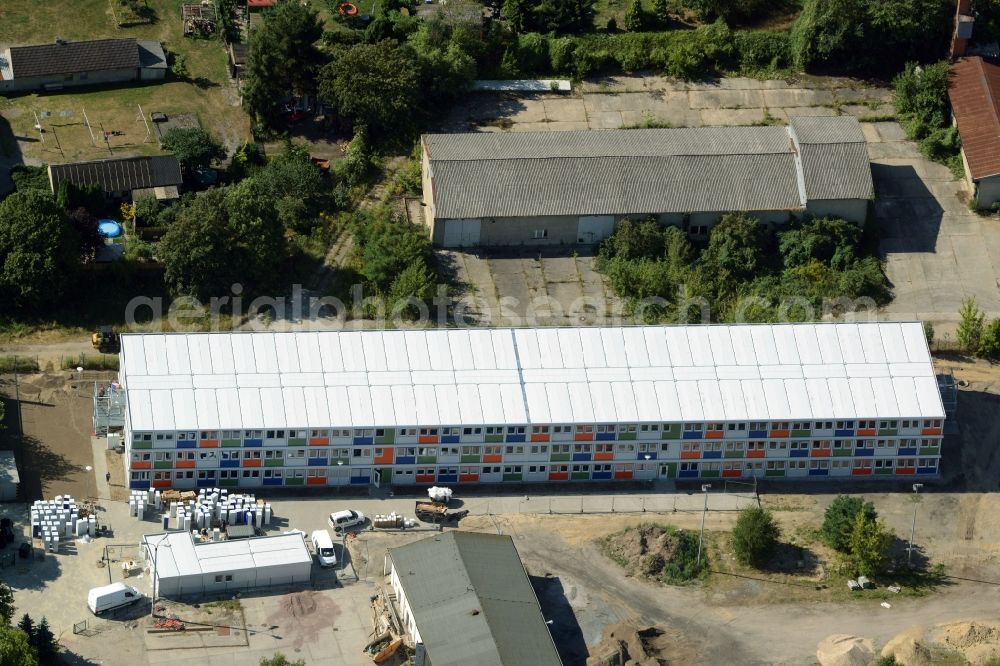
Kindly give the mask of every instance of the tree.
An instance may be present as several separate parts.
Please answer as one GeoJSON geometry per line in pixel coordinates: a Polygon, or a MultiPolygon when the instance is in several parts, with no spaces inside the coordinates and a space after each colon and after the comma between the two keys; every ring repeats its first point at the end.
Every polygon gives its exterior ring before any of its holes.
{"type": "Polygon", "coordinates": [[[974,297],[968,297],[963,300],[959,313],[960,319],[956,333],[956,339],[963,352],[974,353],[978,351],[985,324],[985,315],[977,305],[974,297]]]}
{"type": "Polygon", "coordinates": [[[559,34],[582,34],[592,32],[594,27],[595,5],[596,0],[542,0],[538,5],[537,10],[540,26],[545,31],[555,32],[559,34]]]}
{"type": "Polygon", "coordinates": [[[435,295],[436,277],[426,261],[419,259],[414,261],[403,270],[392,282],[389,294],[389,311],[398,311],[404,316],[415,318],[419,315],[419,311],[411,301],[415,300],[427,302],[435,295]]]}
{"type": "Polygon", "coordinates": [[[786,268],[805,264],[814,258],[828,264],[836,270],[845,270],[857,260],[857,250],[861,240],[861,228],[856,224],[842,219],[828,218],[811,218],[804,221],[791,223],[788,227],[778,233],[779,251],[786,268]]]}
{"type": "Polygon", "coordinates": [[[727,22],[746,20],[766,13],[770,3],[765,0],[687,0],[685,5],[697,12],[701,21],[713,21],[720,17],[727,22]]]}
{"type": "Polygon", "coordinates": [[[760,567],[773,553],[780,535],[780,529],[769,511],[759,507],[751,507],[741,511],[731,535],[731,543],[737,559],[743,564],[760,567]]]}
{"type": "Polygon", "coordinates": [[[162,147],[175,155],[183,168],[189,170],[200,167],[208,167],[213,160],[220,160],[226,157],[225,149],[213,136],[200,128],[175,128],[167,131],[162,140],[162,147]]]}
{"type": "Polygon", "coordinates": [[[645,19],[644,12],[642,7],[641,0],[631,0],[624,17],[624,26],[627,31],[632,32],[641,32],[644,28],[645,19]]]}
{"type": "Polygon", "coordinates": [[[664,28],[669,26],[671,16],[669,0],[654,0],[653,5],[653,12],[656,19],[660,26],[664,28]]]}
{"type": "Polygon", "coordinates": [[[56,663],[58,652],[58,644],[50,628],[46,618],[44,616],[35,631],[33,644],[29,642],[35,649],[40,664],[51,664],[56,663]]]}
{"type": "Polygon", "coordinates": [[[281,653],[277,653],[269,658],[261,658],[259,662],[259,666],[305,666],[305,661],[301,659],[291,662],[281,653]]]}
{"type": "Polygon", "coordinates": [[[70,212],[67,217],[69,224],[75,231],[80,240],[79,250],[83,257],[92,257],[98,248],[105,244],[98,230],[98,220],[85,208],[79,207],[70,212]]]}
{"type": "Polygon", "coordinates": [[[19,629],[3,625],[0,629],[0,663],[4,666],[38,666],[39,662],[33,649],[29,644],[27,635],[19,629]]]}
{"type": "Polygon", "coordinates": [[[349,118],[356,125],[366,126],[372,138],[400,137],[412,131],[414,114],[418,113],[420,94],[420,76],[411,56],[394,41],[386,40],[375,44],[357,44],[341,52],[321,73],[319,87],[320,95],[324,101],[335,106],[339,113],[349,118]]]}
{"type": "Polygon", "coordinates": [[[300,95],[315,92],[316,76],[326,58],[315,44],[324,35],[317,11],[300,2],[281,2],[264,13],[263,21],[250,33],[249,54],[243,86],[244,103],[249,112],[259,121],[270,125],[277,117],[283,101],[289,94],[300,95]]]}
{"type": "Polygon", "coordinates": [[[33,640],[34,635],[36,630],[34,622],[28,613],[25,613],[22,617],[18,624],[18,628],[22,630],[29,639],[29,641],[33,640]]]}
{"type": "Polygon", "coordinates": [[[858,515],[863,515],[868,519],[874,521],[877,517],[874,505],[858,497],[843,495],[839,495],[831,503],[825,512],[823,524],[820,531],[823,541],[832,548],[842,552],[848,552],[850,547],[850,539],[858,515]]]}
{"type": "Polygon", "coordinates": [[[981,335],[976,354],[980,357],[993,360],[1000,356],[1000,319],[995,319],[986,325],[981,335]]]}
{"type": "Polygon", "coordinates": [[[397,276],[401,275],[406,269],[416,262],[429,266],[433,264],[433,253],[428,240],[416,227],[394,221],[380,221],[372,229],[357,236],[362,245],[362,262],[361,273],[378,289],[383,292],[388,292],[397,276]]]}
{"type": "Polygon", "coordinates": [[[80,239],[48,192],[33,189],[13,193],[0,203],[0,301],[7,300],[27,308],[35,308],[57,299],[73,281],[80,262],[80,239]]]}
{"type": "MultiPolygon", "coordinates": [[[[948,94],[950,67],[946,60],[921,67],[915,62],[907,63],[903,71],[893,79],[897,114],[906,119],[908,128],[915,122],[920,125],[932,128],[942,128],[950,125],[951,121],[948,94]]],[[[918,139],[923,137],[913,136],[918,139]]]]}
{"type": "Polygon", "coordinates": [[[507,20],[514,32],[518,34],[528,32],[534,23],[534,18],[533,11],[536,4],[531,0],[504,0],[502,8],[502,15],[507,20]]]}
{"type": "Polygon", "coordinates": [[[869,517],[865,512],[860,512],[856,515],[849,541],[849,561],[855,574],[873,577],[882,571],[887,560],[893,534],[886,527],[883,520],[869,517]]]}
{"type": "Polygon", "coordinates": [[[720,283],[733,279],[748,279],[756,277],[762,266],[765,250],[769,240],[768,233],[758,220],[742,214],[726,214],[710,232],[708,245],[703,254],[703,260],[709,269],[717,271],[720,283]]]}

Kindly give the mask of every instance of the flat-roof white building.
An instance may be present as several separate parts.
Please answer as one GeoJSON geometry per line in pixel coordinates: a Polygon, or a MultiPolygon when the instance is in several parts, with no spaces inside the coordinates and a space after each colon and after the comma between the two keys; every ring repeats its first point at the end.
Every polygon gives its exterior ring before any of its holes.
{"type": "Polygon", "coordinates": [[[198,542],[189,532],[168,532],[144,536],[141,547],[154,579],[156,596],[173,598],[310,582],[312,558],[301,535],[293,534],[214,542],[198,542]]]}
{"type": "Polygon", "coordinates": [[[774,476],[936,475],[945,413],[922,326],[915,322],[321,332],[153,334],[123,335],[119,375],[127,396],[126,457],[131,488],[267,486],[475,483],[774,476]]]}

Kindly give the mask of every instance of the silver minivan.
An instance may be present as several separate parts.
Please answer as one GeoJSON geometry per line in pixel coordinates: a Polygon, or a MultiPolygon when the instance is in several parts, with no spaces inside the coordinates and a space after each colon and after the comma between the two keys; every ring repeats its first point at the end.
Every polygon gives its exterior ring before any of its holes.
{"type": "Polygon", "coordinates": [[[312,532],[311,540],[316,552],[317,559],[321,567],[332,567],[336,565],[337,561],[332,541],[328,532],[325,530],[316,530],[312,532]]]}

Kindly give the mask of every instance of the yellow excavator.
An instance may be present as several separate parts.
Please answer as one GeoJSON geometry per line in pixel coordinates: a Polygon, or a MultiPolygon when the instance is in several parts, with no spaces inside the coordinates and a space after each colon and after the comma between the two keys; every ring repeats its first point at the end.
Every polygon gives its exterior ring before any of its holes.
{"type": "Polygon", "coordinates": [[[120,335],[114,331],[111,326],[102,326],[92,334],[92,346],[101,353],[117,354],[120,350],[120,335]]]}

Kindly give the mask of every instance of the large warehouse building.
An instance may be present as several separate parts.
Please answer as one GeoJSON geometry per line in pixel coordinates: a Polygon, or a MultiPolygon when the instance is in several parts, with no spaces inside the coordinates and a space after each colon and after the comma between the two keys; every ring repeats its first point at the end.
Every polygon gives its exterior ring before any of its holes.
{"type": "Polygon", "coordinates": [[[596,243],[609,235],[619,219],[655,216],[662,224],[677,225],[695,237],[703,237],[725,212],[746,212],[769,224],[781,224],[794,215],[833,216],[864,223],[873,187],[865,139],[857,120],[849,116],[792,118],[788,127],[728,127],[551,132],[438,134],[422,137],[422,165],[424,217],[435,245],[447,247],[596,243]]]}
{"type": "Polygon", "coordinates": [[[666,478],[936,475],[945,414],[922,327],[919,323],[812,324],[606,327],[275,333],[123,334],[119,377],[126,393],[125,458],[131,488],[317,486],[597,481],[666,478]]]}

